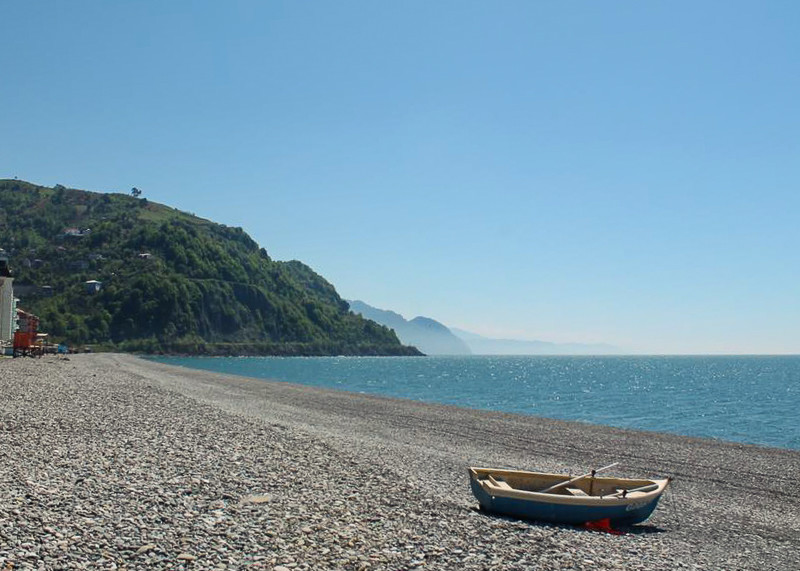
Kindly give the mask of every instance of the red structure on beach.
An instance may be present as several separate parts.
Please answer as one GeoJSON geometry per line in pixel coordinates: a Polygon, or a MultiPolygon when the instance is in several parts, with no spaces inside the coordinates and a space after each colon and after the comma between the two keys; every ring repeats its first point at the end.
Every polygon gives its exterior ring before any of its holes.
{"type": "Polygon", "coordinates": [[[39,321],[38,317],[17,308],[18,330],[14,332],[13,347],[13,357],[42,355],[43,347],[37,340],[39,321]]]}

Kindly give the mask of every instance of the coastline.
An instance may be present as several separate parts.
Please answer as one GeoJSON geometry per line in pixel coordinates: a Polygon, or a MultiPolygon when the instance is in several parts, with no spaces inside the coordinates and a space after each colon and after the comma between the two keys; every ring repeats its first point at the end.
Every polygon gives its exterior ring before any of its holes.
{"type": "Polygon", "coordinates": [[[229,374],[398,398],[479,410],[497,411],[634,430],[664,433],[800,451],[800,430],[793,420],[800,401],[788,375],[796,374],[800,357],[764,356],[755,364],[747,363],[751,356],[673,356],[667,357],[623,356],[439,356],[404,360],[402,367],[395,366],[395,359],[382,357],[250,358],[147,356],[143,357],[163,363],[229,374]],[[562,385],[564,378],[573,374],[581,375],[562,385]]]}
{"type": "Polygon", "coordinates": [[[292,568],[402,569],[412,567],[482,569],[570,568],[619,569],[729,568],[736,569],[800,569],[800,504],[796,492],[800,453],[796,451],[453,407],[238,377],[161,364],[128,355],[96,354],[0,362],[2,377],[0,495],[0,565],[42,562],[55,568],[84,564],[101,567],[292,568]],[[675,476],[674,484],[650,520],[619,537],[567,527],[535,524],[480,514],[467,485],[466,466],[483,465],[577,473],[618,460],[618,476],[675,476]]]}

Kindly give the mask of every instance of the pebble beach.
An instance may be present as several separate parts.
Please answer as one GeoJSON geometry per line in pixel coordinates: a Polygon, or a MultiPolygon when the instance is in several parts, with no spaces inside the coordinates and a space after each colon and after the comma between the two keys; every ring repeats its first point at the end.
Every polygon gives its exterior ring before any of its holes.
{"type": "Polygon", "coordinates": [[[0,360],[0,569],[354,569],[591,569],[595,570],[706,569],[800,569],[800,452],[413,402],[190,370],[117,353],[0,360]],[[577,474],[617,461],[613,476],[676,478],[651,519],[615,535],[571,527],[521,521],[481,513],[468,487],[467,466],[506,467],[577,474]]]}

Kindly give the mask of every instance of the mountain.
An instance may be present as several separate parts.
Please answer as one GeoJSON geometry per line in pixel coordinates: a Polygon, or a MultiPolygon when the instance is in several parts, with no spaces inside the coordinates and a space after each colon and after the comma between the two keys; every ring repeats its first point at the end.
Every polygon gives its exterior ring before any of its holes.
{"type": "Polygon", "coordinates": [[[553,343],[553,342],[487,338],[464,330],[452,328],[452,332],[466,343],[473,354],[482,355],[592,355],[615,354],[620,352],[618,348],[605,344],[553,343]]]}
{"type": "Polygon", "coordinates": [[[104,349],[215,354],[266,354],[309,355],[362,354],[399,355],[420,354],[415,348],[404,347],[390,329],[351,313],[332,285],[300,261],[276,262],[240,228],[229,227],[138,197],[141,193],[133,189],[132,195],[90,192],[58,186],[50,188],[15,180],[0,180],[0,247],[7,251],[20,307],[41,317],[41,330],[49,333],[52,339],[75,345],[92,344],[104,349]]]}
{"type": "Polygon", "coordinates": [[[351,311],[393,329],[402,343],[415,346],[427,355],[463,355],[470,354],[470,350],[464,342],[456,336],[444,325],[430,318],[419,316],[407,321],[403,316],[394,312],[373,307],[361,301],[349,301],[351,311]]]}

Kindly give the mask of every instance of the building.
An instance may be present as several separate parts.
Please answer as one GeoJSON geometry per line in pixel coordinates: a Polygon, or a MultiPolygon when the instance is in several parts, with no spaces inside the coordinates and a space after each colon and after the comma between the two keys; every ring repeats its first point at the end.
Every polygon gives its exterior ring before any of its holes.
{"type": "Polygon", "coordinates": [[[8,256],[4,250],[0,250],[0,341],[10,341],[16,328],[16,308],[13,290],[13,278],[8,265],[8,256]]]}
{"type": "Polygon", "coordinates": [[[39,292],[39,288],[36,284],[24,283],[16,283],[13,288],[14,295],[20,298],[26,298],[37,295],[39,292]]]}
{"type": "Polygon", "coordinates": [[[19,325],[19,329],[14,333],[13,348],[13,356],[30,356],[39,355],[43,354],[46,335],[38,333],[39,321],[38,317],[17,308],[16,312],[19,325]]]}
{"type": "Polygon", "coordinates": [[[35,336],[38,332],[39,322],[39,317],[18,308],[16,311],[19,323],[19,331],[23,333],[29,333],[35,336]]]}
{"type": "Polygon", "coordinates": [[[85,282],[86,292],[92,294],[99,292],[102,287],[102,282],[95,280],[90,280],[85,282]]]}
{"type": "Polygon", "coordinates": [[[63,230],[62,236],[67,237],[81,237],[89,235],[91,233],[91,229],[89,228],[84,229],[80,229],[76,227],[70,227],[63,230]]]}

